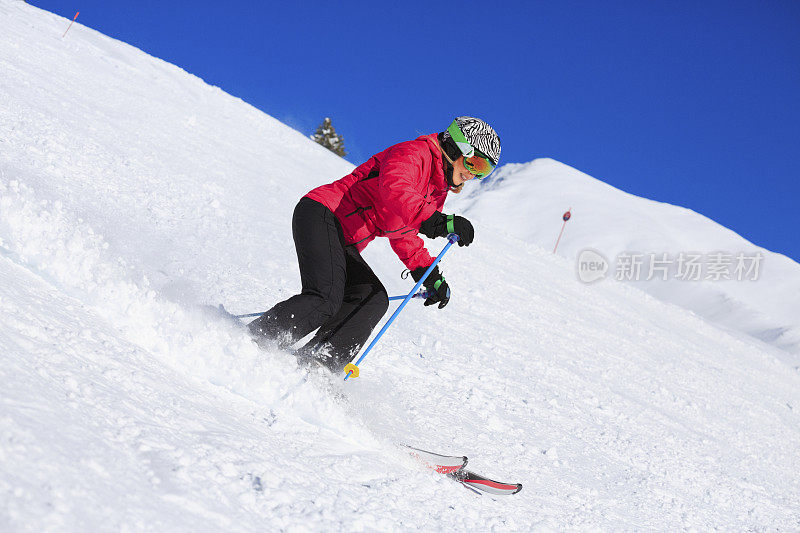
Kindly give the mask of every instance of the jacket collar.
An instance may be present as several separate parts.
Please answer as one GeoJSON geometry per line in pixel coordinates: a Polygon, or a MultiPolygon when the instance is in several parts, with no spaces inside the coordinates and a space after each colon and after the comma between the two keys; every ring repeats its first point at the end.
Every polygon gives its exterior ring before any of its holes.
{"type": "Polygon", "coordinates": [[[432,158],[432,167],[431,182],[436,189],[444,191],[449,189],[445,176],[444,161],[438,138],[438,134],[433,134],[421,136],[417,139],[426,142],[430,150],[432,158]]]}

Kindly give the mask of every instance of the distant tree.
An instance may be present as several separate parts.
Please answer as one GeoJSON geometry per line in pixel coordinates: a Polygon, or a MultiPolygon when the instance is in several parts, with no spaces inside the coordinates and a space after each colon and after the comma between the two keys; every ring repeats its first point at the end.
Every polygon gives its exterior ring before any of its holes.
{"type": "Polygon", "coordinates": [[[346,156],[347,154],[344,148],[344,140],[342,136],[336,133],[330,118],[326,117],[323,121],[321,125],[317,128],[316,133],[310,136],[311,139],[338,155],[342,157],[346,156]]]}

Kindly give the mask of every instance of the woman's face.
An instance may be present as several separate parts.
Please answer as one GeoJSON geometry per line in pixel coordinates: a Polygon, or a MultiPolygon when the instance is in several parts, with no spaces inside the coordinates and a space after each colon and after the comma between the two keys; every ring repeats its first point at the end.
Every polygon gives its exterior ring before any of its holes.
{"type": "Polygon", "coordinates": [[[454,166],[452,181],[453,179],[453,184],[457,187],[470,180],[474,178],[474,175],[469,172],[464,165],[464,159],[463,155],[453,162],[453,168],[454,166]]]}

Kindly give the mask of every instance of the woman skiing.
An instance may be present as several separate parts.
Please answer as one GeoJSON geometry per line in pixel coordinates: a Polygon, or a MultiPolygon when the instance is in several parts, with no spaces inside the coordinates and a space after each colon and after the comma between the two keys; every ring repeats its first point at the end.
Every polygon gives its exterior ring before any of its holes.
{"type": "MultiPolygon", "coordinates": [[[[466,181],[487,176],[499,162],[500,141],[492,127],[480,119],[464,116],[456,118],[446,131],[397,144],[373,156],[350,174],[332,183],[315,188],[301,199],[294,210],[292,228],[300,268],[302,292],[277,304],[247,326],[257,342],[276,341],[284,349],[318,328],[317,334],[296,354],[301,363],[318,362],[334,372],[339,372],[354,358],[388,308],[388,297],[385,288],[359,253],[377,236],[387,237],[393,250],[418,282],[433,260],[417,233],[433,238],[455,233],[459,235],[458,246],[469,246],[474,237],[473,226],[465,217],[441,213],[448,191],[460,192],[466,181]]],[[[430,295],[425,301],[426,306],[437,304],[440,309],[449,302],[450,290],[437,266],[423,283],[430,295]]]]}

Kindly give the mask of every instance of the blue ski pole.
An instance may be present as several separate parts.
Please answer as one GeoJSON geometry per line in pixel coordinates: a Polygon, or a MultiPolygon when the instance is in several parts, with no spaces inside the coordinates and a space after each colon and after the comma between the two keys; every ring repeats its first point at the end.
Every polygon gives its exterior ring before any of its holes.
{"type": "MultiPolygon", "coordinates": [[[[416,298],[427,299],[432,294],[427,291],[421,290],[420,291],[412,295],[412,298],[416,298]]],[[[394,300],[401,300],[405,299],[408,295],[401,295],[397,296],[392,296],[387,299],[391,301],[394,300]]]]}
{"type": "Polygon", "coordinates": [[[359,374],[358,366],[363,360],[410,300],[413,298],[425,280],[451,246],[458,241],[459,237],[456,233],[452,233],[447,236],[449,242],[438,255],[400,305],[355,363],[348,363],[344,369],[347,373],[344,379],[346,381],[352,375],[357,378],[359,374]]]}
{"type": "Polygon", "coordinates": [[[242,318],[255,317],[260,316],[264,314],[264,312],[257,312],[255,313],[251,313],[239,315],[232,315],[233,318],[241,319],[242,318]]]}

